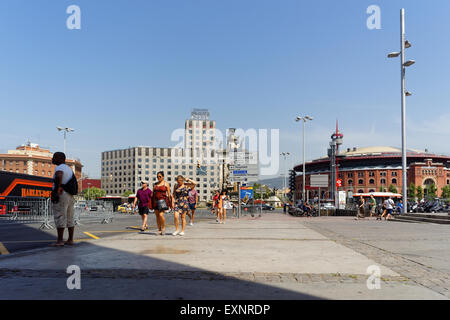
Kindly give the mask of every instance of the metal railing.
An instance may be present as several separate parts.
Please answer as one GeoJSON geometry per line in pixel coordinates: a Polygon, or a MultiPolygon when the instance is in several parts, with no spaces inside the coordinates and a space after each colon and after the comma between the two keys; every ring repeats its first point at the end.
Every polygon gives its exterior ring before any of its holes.
{"type": "Polygon", "coordinates": [[[34,198],[12,197],[7,197],[3,199],[0,199],[0,223],[41,223],[40,229],[52,229],[50,216],[51,214],[51,201],[47,198],[34,198]]]}
{"type": "Polygon", "coordinates": [[[76,204],[74,214],[75,225],[82,225],[82,221],[87,221],[91,222],[100,221],[100,223],[105,224],[112,222],[114,214],[113,209],[113,205],[111,202],[103,201],[88,201],[81,204],[76,204]]]}
{"type": "MultiPolygon", "coordinates": [[[[52,203],[49,198],[40,198],[6,197],[0,200],[0,223],[23,224],[40,223],[40,229],[53,229],[54,219],[53,221],[52,203]]],[[[105,201],[89,201],[81,206],[76,204],[74,210],[74,219],[76,225],[82,225],[82,221],[91,222],[109,223],[113,221],[113,203],[105,201]]]]}

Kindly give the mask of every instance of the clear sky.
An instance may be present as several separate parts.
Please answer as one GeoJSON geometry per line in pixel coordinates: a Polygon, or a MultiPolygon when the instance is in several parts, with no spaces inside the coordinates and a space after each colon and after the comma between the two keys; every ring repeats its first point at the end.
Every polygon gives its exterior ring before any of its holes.
{"type": "Polygon", "coordinates": [[[1,0],[0,5],[0,104],[1,108],[0,153],[31,140],[56,151],[63,149],[63,139],[56,126],[69,126],[77,130],[67,138],[68,155],[83,160],[85,172],[94,177],[100,177],[100,155],[102,151],[138,145],[171,146],[170,135],[174,129],[182,128],[192,108],[208,108],[218,127],[280,129],[280,150],[295,153],[292,162],[299,162],[301,151],[301,126],[293,120],[298,114],[309,114],[316,119],[307,128],[307,160],[324,155],[337,118],[344,135],[344,147],[379,145],[400,146],[400,68],[398,59],[386,59],[387,52],[399,50],[399,8],[406,8],[406,36],[413,44],[406,56],[417,61],[407,72],[407,88],[414,93],[407,101],[408,147],[449,154],[450,140],[450,43],[448,39],[450,28],[450,1],[343,0],[339,1],[257,0],[1,0]],[[81,7],[81,30],[66,29],[66,8],[73,3],[81,7]],[[367,7],[373,4],[381,7],[381,30],[370,30],[366,27],[367,7]]]}

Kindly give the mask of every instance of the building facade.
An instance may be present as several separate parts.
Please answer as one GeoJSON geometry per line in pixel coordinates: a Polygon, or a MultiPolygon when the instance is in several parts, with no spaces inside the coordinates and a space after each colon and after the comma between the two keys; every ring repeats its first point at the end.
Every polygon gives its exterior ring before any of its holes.
{"type": "MultiPolygon", "coordinates": [[[[38,144],[28,142],[28,143],[20,146],[13,150],[9,150],[7,154],[0,154],[0,170],[12,173],[17,173],[49,178],[53,178],[55,166],[52,162],[53,153],[48,149],[40,148],[38,144]]],[[[79,181],[82,175],[82,163],[78,160],[70,159],[66,159],[66,164],[70,166],[74,172],[76,177],[79,181]]],[[[81,184],[79,189],[81,190],[81,184]]]]}
{"type": "Polygon", "coordinates": [[[165,179],[173,189],[178,174],[197,182],[197,189],[201,201],[207,201],[211,199],[213,192],[219,188],[221,169],[218,158],[219,154],[216,149],[215,143],[216,125],[215,121],[209,119],[209,111],[202,109],[195,109],[191,114],[191,118],[185,121],[184,138],[183,148],[165,148],[141,146],[102,152],[101,161],[101,175],[102,187],[108,195],[119,196],[128,191],[134,192],[139,188],[142,180],[149,181],[150,185],[157,181],[156,175],[160,171],[164,172],[165,179]]]}
{"type": "MultiPolygon", "coordinates": [[[[387,191],[392,184],[400,194],[402,189],[401,149],[389,147],[365,147],[348,149],[339,153],[337,163],[337,175],[342,184],[337,190],[353,193],[387,191]]],[[[432,154],[427,151],[413,150],[407,150],[407,181],[408,187],[412,182],[416,186],[422,186],[425,190],[427,186],[434,184],[437,188],[437,196],[441,195],[443,186],[450,185],[450,156],[432,154]]],[[[310,189],[310,176],[314,174],[324,174],[330,176],[330,158],[321,158],[306,163],[305,188],[310,189]]],[[[301,164],[294,167],[295,171],[299,173],[296,177],[296,184],[295,199],[301,199],[303,186],[302,171],[301,164]]],[[[306,195],[309,200],[318,194],[317,190],[307,190],[306,195]]],[[[329,188],[321,190],[321,198],[329,198],[329,188]]]]}

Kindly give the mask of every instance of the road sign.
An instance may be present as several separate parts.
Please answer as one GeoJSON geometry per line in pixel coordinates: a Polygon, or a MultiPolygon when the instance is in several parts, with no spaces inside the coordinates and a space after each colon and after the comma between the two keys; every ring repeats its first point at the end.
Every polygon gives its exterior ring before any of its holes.
{"type": "Polygon", "coordinates": [[[259,169],[257,164],[242,164],[238,165],[234,164],[236,165],[230,165],[229,168],[230,172],[230,176],[229,177],[231,182],[247,182],[245,183],[258,181],[258,179],[259,169]]]}
{"type": "Polygon", "coordinates": [[[342,180],[341,179],[337,179],[336,184],[337,187],[341,187],[342,185],[342,180]]]}
{"type": "Polygon", "coordinates": [[[310,186],[312,187],[323,188],[327,188],[328,186],[328,175],[311,175],[310,178],[310,186]]]}

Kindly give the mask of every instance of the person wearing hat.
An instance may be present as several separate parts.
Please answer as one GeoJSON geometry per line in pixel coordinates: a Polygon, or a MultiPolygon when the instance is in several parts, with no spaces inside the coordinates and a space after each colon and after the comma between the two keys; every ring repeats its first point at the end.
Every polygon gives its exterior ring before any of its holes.
{"type": "Polygon", "coordinates": [[[136,192],[136,197],[133,204],[133,212],[137,203],[138,203],[138,209],[140,216],[141,214],[142,222],[142,226],[140,230],[143,231],[148,230],[147,220],[149,211],[149,209],[152,205],[151,201],[152,197],[152,192],[148,187],[148,182],[146,181],[141,181],[141,183],[142,187],[136,192]]]}

